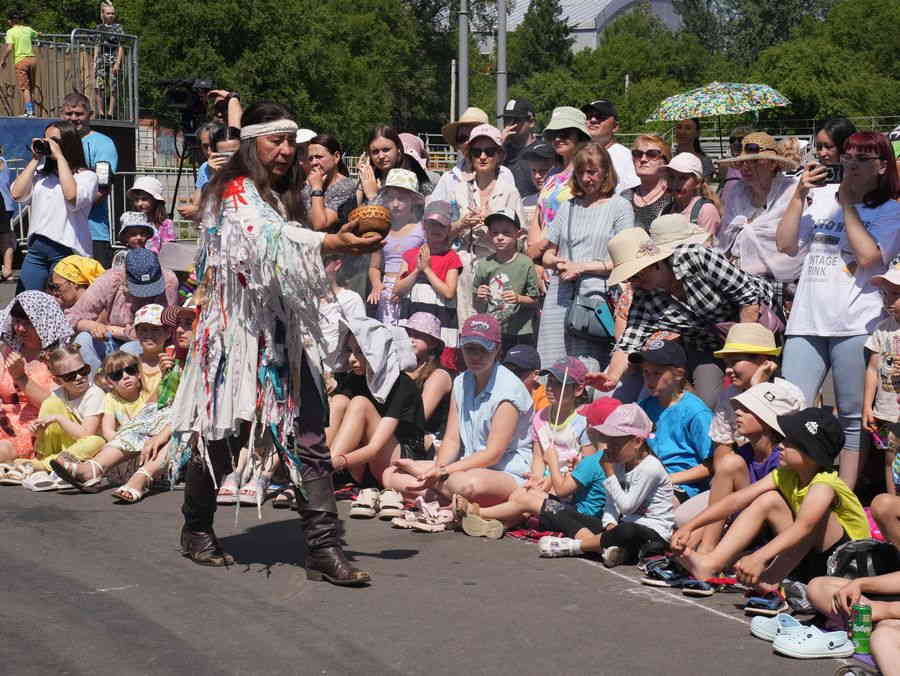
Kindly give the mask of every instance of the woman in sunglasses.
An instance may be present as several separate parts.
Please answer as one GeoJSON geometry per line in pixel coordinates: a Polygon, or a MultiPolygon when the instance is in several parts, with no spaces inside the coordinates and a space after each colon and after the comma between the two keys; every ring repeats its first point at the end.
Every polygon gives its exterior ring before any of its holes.
{"type": "Polygon", "coordinates": [[[71,255],[61,260],[54,267],[47,285],[47,291],[55,297],[61,308],[65,311],[74,306],[84,293],[96,279],[103,275],[105,270],[99,262],[92,258],[76,255],[71,255]]]}
{"type": "Polygon", "coordinates": [[[720,160],[720,166],[737,166],[741,173],[741,179],[729,190],[724,204],[721,225],[717,233],[714,247],[744,271],[782,282],[793,282],[799,275],[803,262],[802,256],[785,254],[776,250],[775,233],[779,223],[787,208],[797,179],[781,172],[796,170],[796,163],[784,156],[774,138],[765,132],[754,132],[744,137],[741,153],[736,157],[720,160]]]}
{"type": "Polygon", "coordinates": [[[451,240],[458,238],[462,245],[459,255],[464,265],[459,277],[457,297],[457,314],[460,325],[475,312],[473,305],[473,284],[475,260],[495,253],[483,219],[490,214],[505,208],[510,209],[518,215],[520,223],[524,220],[521,198],[514,181],[501,180],[500,171],[504,157],[501,132],[495,127],[484,123],[472,129],[466,148],[466,155],[471,172],[460,182],[456,183],[450,197],[451,215],[452,220],[450,235],[451,240]]]}
{"type": "Polygon", "coordinates": [[[900,182],[892,148],[884,135],[876,132],[855,132],[845,141],[839,158],[844,174],[839,183],[826,183],[830,169],[822,164],[810,163],[802,174],[776,233],[779,250],[792,255],[808,248],[787,326],[782,375],[801,389],[808,402],[813,402],[830,367],[832,372],[839,418],[847,441],[840,455],[840,476],[852,489],[865,459],[865,444],[861,444],[861,419],[866,365],[863,344],[883,314],[883,304],[878,289],[870,282],[873,277],[884,273],[900,250],[900,182]]]}
{"type": "MultiPolygon", "coordinates": [[[[26,291],[19,294],[0,314],[0,351],[2,355],[0,362],[0,463],[12,463],[17,458],[32,458],[34,437],[29,428],[30,423],[38,417],[41,406],[54,389],[53,377],[44,360],[45,352],[54,349],[72,336],[72,330],[55,299],[41,291],[26,291]]],[[[7,483],[21,483],[22,473],[10,477],[8,473],[13,467],[0,465],[0,481],[7,483]]]]}
{"type": "Polygon", "coordinates": [[[663,170],[671,157],[670,145],[661,137],[654,135],[640,135],[634,141],[631,151],[635,171],[642,183],[631,192],[631,201],[635,216],[635,224],[648,230],[653,220],[662,213],[671,202],[672,198],[667,189],[667,182],[663,170]]]}

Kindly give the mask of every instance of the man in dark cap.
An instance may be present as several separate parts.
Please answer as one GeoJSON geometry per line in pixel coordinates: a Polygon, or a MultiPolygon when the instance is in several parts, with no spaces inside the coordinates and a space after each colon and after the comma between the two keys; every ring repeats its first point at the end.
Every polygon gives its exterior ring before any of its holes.
{"type": "Polygon", "coordinates": [[[529,168],[522,158],[522,151],[536,140],[533,133],[535,122],[534,113],[530,103],[523,99],[510,99],[504,108],[502,116],[504,126],[502,131],[503,145],[506,158],[504,163],[514,175],[516,187],[522,197],[535,193],[537,189],[532,181],[529,168]]]}
{"type": "Polygon", "coordinates": [[[581,107],[587,118],[587,128],[593,141],[603,145],[609,153],[618,178],[616,193],[620,194],[639,185],[640,181],[635,171],[633,161],[630,150],[616,140],[615,133],[619,128],[617,108],[613,102],[605,99],[598,99],[581,107]]]}

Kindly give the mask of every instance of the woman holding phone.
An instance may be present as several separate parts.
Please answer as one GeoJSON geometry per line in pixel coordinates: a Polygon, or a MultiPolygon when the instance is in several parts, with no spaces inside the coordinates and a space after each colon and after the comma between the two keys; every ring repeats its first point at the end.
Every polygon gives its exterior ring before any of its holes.
{"type": "Polygon", "coordinates": [[[72,122],[59,121],[47,126],[43,139],[32,139],[32,158],[11,186],[12,197],[20,204],[31,204],[28,250],[22,265],[17,292],[25,290],[44,290],[51,271],[57,262],[71,254],[92,257],[93,247],[88,217],[98,188],[98,176],[87,168],[80,138],[72,122]]]}

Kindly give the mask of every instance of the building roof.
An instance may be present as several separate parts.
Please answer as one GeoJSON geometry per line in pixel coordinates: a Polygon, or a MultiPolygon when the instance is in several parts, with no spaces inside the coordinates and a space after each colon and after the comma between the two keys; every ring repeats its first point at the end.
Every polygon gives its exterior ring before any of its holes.
{"type": "MultiPolygon", "coordinates": [[[[589,29],[594,29],[594,20],[608,5],[613,4],[616,0],[560,0],[564,16],[572,28],[589,29]]],[[[508,0],[513,6],[507,21],[508,30],[513,30],[522,22],[530,4],[530,0],[508,0]]]]}

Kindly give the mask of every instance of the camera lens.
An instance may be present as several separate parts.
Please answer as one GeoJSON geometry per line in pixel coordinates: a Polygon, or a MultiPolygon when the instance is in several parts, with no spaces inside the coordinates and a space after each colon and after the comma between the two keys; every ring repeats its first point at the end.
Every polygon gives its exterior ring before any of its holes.
{"type": "Polygon", "coordinates": [[[32,145],[34,152],[45,155],[49,155],[51,152],[49,144],[47,141],[39,139],[33,141],[32,145]]]}

